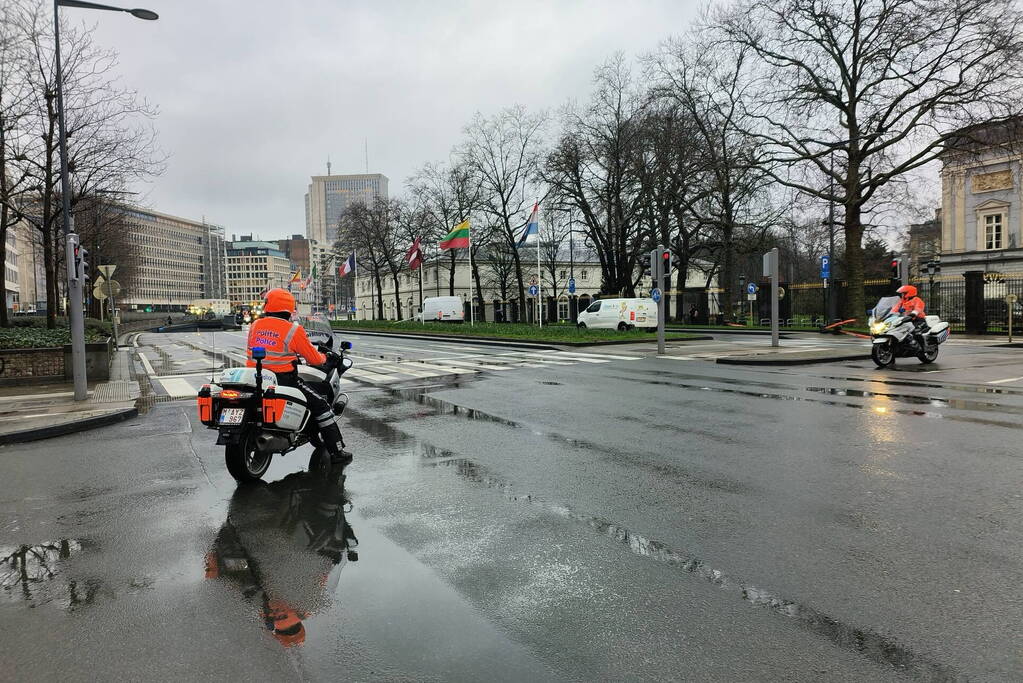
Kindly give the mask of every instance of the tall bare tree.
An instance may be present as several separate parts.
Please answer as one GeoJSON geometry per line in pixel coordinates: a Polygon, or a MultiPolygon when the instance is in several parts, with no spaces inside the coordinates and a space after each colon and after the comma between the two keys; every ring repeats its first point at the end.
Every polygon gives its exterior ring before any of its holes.
{"type": "MultiPolygon", "coordinates": [[[[537,183],[543,159],[541,144],[547,118],[545,113],[530,114],[520,105],[505,110],[490,118],[477,114],[465,130],[467,139],[457,152],[480,185],[479,210],[486,216],[494,244],[502,243],[501,253],[510,256],[514,267],[517,297],[520,312],[524,311],[526,305],[522,265],[516,246],[528,218],[528,210],[538,197],[537,183]]],[[[478,273],[476,279],[479,288],[478,273]]]]}
{"type": "MultiPolygon", "coordinates": [[[[106,191],[119,191],[132,182],[162,172],[165,158],[156,146],[156,136],[150,124],[157,111],[135,92],[123,87],[116,76],[116,54],[94,45],[90,30],[62,20],[61,31],[62,73],[70,179],[70,202],[73,210],[81,199],[101,195],[106,191]]],[[[12,21],[22,35],[26,51],[22,76],[31,92],[31,115],[25,118],[18,132],[26,143],[19,162],[34,182],[36,210],[42,219],[36,224],[42,234],[46,288],[48,326],[55,327],[63,251],[60,247],[60,228],[62,221],[59,197],[59,159],[57,125],[56,76],[52,19],[48,5],[37,1],[17,5],[12,21]]]]}
{"type": "Polygon", "coordinates": [[[1014,0],[745,0],[713,13],[710,27],[720,39],[748,51],[759,60],[759,77],[743,98],[744,113],[756,122],[749,130],[765,144],[765,160],[773,169],[774,180],[824,201],[834,201],[844,207],[844,233],[850,294],[845,313],[851,317],[862,316],[864,310],[863,215],[888,184],[938,157],[955,139],[955,130],[982,120],[1002,120],[1020,113],[1023,54],[1023,14],[1014,0]]]}
{"type": "Polygon", "coordinates": [[[601,293],[634,296],[638,256],[649,242],[638,219],[644,199],[633,159],[642,152],[643,130],[643,95],[623,55],[618,54],[596,70],[594,92],[588,106],[581,110],[570,105],[564,111],[564,133],[545,162],[544,178],[561,204],[573,205],[601,265],[602,274],[601,293]]]}

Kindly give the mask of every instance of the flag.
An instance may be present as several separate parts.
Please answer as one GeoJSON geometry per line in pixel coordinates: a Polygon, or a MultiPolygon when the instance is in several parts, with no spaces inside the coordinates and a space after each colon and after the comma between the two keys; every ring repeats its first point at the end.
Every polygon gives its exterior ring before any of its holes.
{"type": "Polygon", "coordinates": [[[456,248],[468,248],[470,245],[470,223],[468,219],[454,227],[452,231],[448,233],[440,243],[440,249],[444,250],[456,248]]]}
{"type": "Polygon", "coordinates": [[[406,254],[405,259],[407,264],[411,270],[417,269],[422,263],[423,257],[419,239],[418,237],[414,240],[413,244],[406,254]]]}
{"type": "Polygon", "coordinates": [[[516,245],[517,248],[539,241],[538,210],[538,203],[535,203],[529,219],[521,236],[516,245]]]}
{"type": "Polygon", "coordinates": [[[301,281],[301,271],[299,268],[292,276],[290,280],[291,283],[296,283],[301,281]]]}
{"type": "Polygon", "coordinates": [[[316,265],[314,264],[311,271],[308,276],[300,285],[300,289],[304,291],[309,287],[313,280],[316,275],[316,265]]]}
{"type": "Polygon", "coordinates": [[[338,272],[339,277],[344,277],[355,269],[356,265],[356,256],[354,251],[343,264],[339,267],[338,272]]]}

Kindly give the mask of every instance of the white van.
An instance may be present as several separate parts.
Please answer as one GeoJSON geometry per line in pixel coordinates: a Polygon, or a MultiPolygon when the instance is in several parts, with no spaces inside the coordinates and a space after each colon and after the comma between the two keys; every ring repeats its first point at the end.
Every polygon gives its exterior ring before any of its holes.
{"type": "Polygon", "coordinates": [[[414,316],[414,320],[428,322],[432,321],[449,322],[464,322],[464,310],[462,300],[456,296],[426,297],[423,302],[423,310],[414,316]]]}
{"type": "Polygon", "coordinates": [[[651,330],[657,328],[657,304],[650,298],[617,298],[615,299],[603,299],[595,301],[577,316],[577,324],[579,328],[628,330],[637,327],[651,330]]]}

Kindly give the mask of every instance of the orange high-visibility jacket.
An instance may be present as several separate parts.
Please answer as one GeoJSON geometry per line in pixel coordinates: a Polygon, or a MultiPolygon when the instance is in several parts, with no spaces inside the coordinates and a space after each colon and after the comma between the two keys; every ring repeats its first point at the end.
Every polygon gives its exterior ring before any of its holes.
{"type": "Polygon", "coordinates": [[[326,356],[318,351],[309,340],[303,327],[299,324],[271,316],[258,319],[251,324],[247,342],[248,352],[248,367],[255,367],[255,362],[252,358],[251,349],[256,346],[262,346],[267,352],[262,364],[263,368],[276,373],[284,373],[293,371],[295,362],[300,355],[311,365],[321,365],[326,363],[326,356]]]}
{"type": "Polygon", "coordinates": [[[925,316],[925,310],[924,301],[918,297],[913,297],[907,300],[903,300],[895,307],[894,312],[905,315],[915,315],[915,317],[922,320],[925,316]]]}

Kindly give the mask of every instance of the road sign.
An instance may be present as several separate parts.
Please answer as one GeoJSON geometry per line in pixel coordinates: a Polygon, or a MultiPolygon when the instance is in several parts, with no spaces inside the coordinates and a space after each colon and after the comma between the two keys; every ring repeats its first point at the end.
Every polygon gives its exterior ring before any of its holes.
{"type": "Polygon", "coordinates": [[[747,295],[747,300],[753,302],[751,301],[756,301],[757,297],[756,293],[752,293],[747,295]]]}
{"type": "Polygon", "coordinates": [[[568,282],[568,291],[570,294],[574,294],[576,290],[576,282],[574,278],[570,278],[568,282]]]}
{"type": "Polygon", "coordinates": [[[110,279],[113,275],[117,267],[116,265],[100,265],[97,269],[105,278],[110,279]]]}
{"type": "Polygon", "coordinates": [[[113,280],[109,281],[103,281],[96,284],[93,289],[93,296],[100,300],[106,300],[111,294],[115,297],[121,293],[121,287],[117,281],[113,280]]]}
{"type": "Polygon", "coordinates": [[[662,296],[662,291],[658,288],[653,288],[650,293],[650,298],[656,303],[660,303],[662,296]]]}
{"type": "Polygon", "coordinates": [[[539,290],[538,286],[534,284],[530,286],[528,291],[530,296],[536,297],[538,295],[539,291],[539,290]]]}
{"type": "Polygon", "coordinates": [[[784,288],[780,287],[778,289],[778,299],[780,300],[784,298],[785,294],[786,293],[784,288]]]}
{"type": "Polygon", "coordinates": [[[755,297],[755,295],[758,291],[758,287],[756,283],[750,282],[747,286],[747,294],[755,297]]]}
{"type": "Polygon", "coordinates": [[[1005,296],[1005,302],[1008,304],[1013,304],[1017,302],[1018,298],[1016,294],[1011,293],[1005,296]]]}
{"type": "Polygon", "coordinates": [[[822,255],[821,258],[821,272],[820,277],[823,279],[831,279],[830,264],[830,257],[827,255],[822,255]]]}

